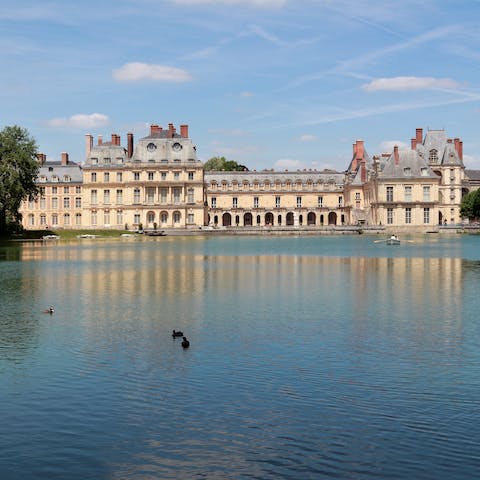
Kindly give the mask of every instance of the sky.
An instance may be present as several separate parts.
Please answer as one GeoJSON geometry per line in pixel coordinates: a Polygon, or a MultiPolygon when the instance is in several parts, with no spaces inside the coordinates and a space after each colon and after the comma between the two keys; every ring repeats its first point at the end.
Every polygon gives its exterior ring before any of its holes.
{"type": "Polygon", "coordinates": [[[352,143],[361,138],[369,155],[392,151],[394,145],[408,149],[416,128],[427,130],[444,129],[450,138],[462,138],[465,168],[480,169],[480,0],[184,0],[1,0],[0,5],[0,126],[19,125],[26,128],[48,160],[59,160],[62,152],[68,152],[71,161],[84,163],[86,133],[109,140],[112,133],[119,134],[125,147],[127,131],[133,133],[136,140],[149,134],[149,125],[189,124],[189,135],[202,162],[219,155],[247,166],[251,170],[346,169],[352,157],[352,143]]]}

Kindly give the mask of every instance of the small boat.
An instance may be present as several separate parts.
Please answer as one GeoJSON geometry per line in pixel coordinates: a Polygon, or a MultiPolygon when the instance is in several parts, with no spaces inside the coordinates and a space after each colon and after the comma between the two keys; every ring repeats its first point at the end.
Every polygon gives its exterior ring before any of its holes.
{"type": "Polygon", "coordinates": [[[144,230],[144,235],[151,236],[166,236],[166,233],[162,230],[144,230]]]}
{"type": "Polygon", "coordinates": [[[400,241],[398,237],[396,237],[392,236],[392,237],[386,240],[386,244],[389,245],[399,245],[400,243],[400,241]]]}
{"type": "Polygon", "coordinates": [[[49,235],[45,235],[41,238],[44,240],[58,240],[60,237],[57,235],[51,234],[49,235]]]}
{"type": "Polygon", "coordinates": [[[77,235],[77,238],[81,238],[83,239],[90,238],[88,239],[97,238],[97,235],[91,234],[80,234],[82,235],[77,235]]]}

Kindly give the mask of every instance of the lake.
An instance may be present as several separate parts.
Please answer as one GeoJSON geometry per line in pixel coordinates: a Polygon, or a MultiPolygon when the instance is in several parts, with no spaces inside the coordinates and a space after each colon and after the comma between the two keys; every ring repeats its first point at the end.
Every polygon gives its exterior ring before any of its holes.
{"type": "Polygon", "coordinates": [[[189,236],[12,243],[0,245],[0,419],[0,479],[201,479],[476,479],[480,465],[480,236],[441,235],[411,236],[399,246],[389,246],[368,235],[299,237],[189,236]],[[172,339],[172,329],[181,329],[192,343],[184,351],[180,339],[172,339]],[[56,308],[53,316],[42,312],[51,304],[56,308]]]}

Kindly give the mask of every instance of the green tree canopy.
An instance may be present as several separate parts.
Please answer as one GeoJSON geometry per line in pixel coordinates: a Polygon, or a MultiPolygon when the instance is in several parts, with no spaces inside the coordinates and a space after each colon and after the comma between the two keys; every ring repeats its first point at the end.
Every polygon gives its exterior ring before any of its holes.
{"type": "Polygon", "coordinates": [[[204,163],[204,170],[207,171],[248,171],[248,168],[246,166],[239,164],[235,161],[231,160],[227,160],[224,156],[220,157],[211,157],[208,161],[204,163]]]}
{"type": "Polygon", "coordinates": [[[470,192],[463,197],[460,210],[460,215],[471,220],[480,218],[480,189],[470,192]]]}
{"type": "Polygon", "coordinates": [[[16,224],[20,219],[19,209],[22,201],[27,198],[34,199],[38,191],[35,182],[39,166],[37,159],[37,148],[35,140],[31,138],[27,130],[16,125],[6,127],[0,131],[0,234],[6,232],[12,224],[16,224]]]}

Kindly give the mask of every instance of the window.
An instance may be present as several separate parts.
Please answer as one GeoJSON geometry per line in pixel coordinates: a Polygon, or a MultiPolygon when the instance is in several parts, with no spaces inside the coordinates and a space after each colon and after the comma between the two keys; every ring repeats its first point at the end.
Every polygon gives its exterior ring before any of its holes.
{"type": "Polygon", "coordinates": [[[57,226],[58,224],[58,215],[56,214],[52,214],[52,225],[57,226]]]}
{"type": "Polygon", "coordinates": [[[275,206],[276,208],[280,208],[281,202],[281,198],[280,196],[276,196],[275,199],[275,206]]]}
{"type": "Polygon", "coordinates": [[[92,172],[91,175],[91,182],[96,182],[97,180],[97,174],[96,172],[92,172]]]}
{"type": "Polygon", "coordinates": [[[41,214],[40,217],[40,225],[44,226],[45,224],[46,226],[46,216],[45,214],[41,214]]]}
{"type": "Polygon", "coordinates": [[[64,197],[63,202],[63,207],[66,209],[70,208],[70,198],[68,197],[64,197]]]}
{"type": "Polygon", "coordinates": [[[155,188],[147,188],[147,203],[151,205],[154,203],[155,188]]]}
{"type": "Polygon", "coordinates": [[[81,197],[76,197],[75,200],[75,207],[77,208],[81,208],[82,204],[81,199],[81,197]]]}
{"type": "Polygon", "coordinates": [[[58,207],[58,199],[57,197],[53,197],[52,200],[52,209],[57,209],[58,207]]]}
{"type": "Polygon", "coordinates": [[[117,225],[122,225],[123,223],[123,211],[121,210],[117,210],[116,215],[116,221],[117,225]]]}
{"type": "Polygon", "coordinates": [[[140,179],[140,174],[141,173],[137,172],[132,173],[134,174],[134,181],[139,181],[140,179]]]}
{"type": "Polygon", "coordinates": [[[64,194],[69,194],[69,187],[64,187],[64,194]]]}
{"type": "Polygon", "coordinates": [[[393,202],[393,186],[387,186],[386,189],[386,201],[389,202],[393,202]]]}
{"type": "Polygon", "coordinates": [[[426,167],[422,167],[421,170],[421,176],[428,176],[428,169],[426,167]]]}
{"type": "Polygon", "coordinates": [[[175,204],[179,204],[180,202],[181,192],[181,188],[174,188],[173,191],[174,202],[175,204]]]}
{"type": "Polygon", "coordinates": [[[57,187],[55,186],[53,187],[52,188],[52,194],[57,194],[57,187]]]}
{"type": "Polygon", "coordinates": [[[189,213],[187,217],[187,221],[189,224],[193,224],[194,222],[194,215],[193,213],[189,213]]]}
{"type": "Polygon", "coordinates": [[[117,182],[122,182],[122,172],[117,172],[116,176],[117,182]]]}
{"type": "Polygon", "coordinates": [[[432,163],[438,163],[438,154],[437,150],[433,149],[429,152],[429,162],[432,163]]]}
{"type": "Polygon", "coordinates": [[[104,213],[104,224],[105,226],[109,226],[110,224],[110,212],[109,210],[105,210],[104,213]]]}
{"type": "Polygon", "coordinates": [[[116,163],[118,164],[122,164],[124,163],[124,159],[121,157],[117,157],[116,159],[116,163]]]}
{"type": "Polygon", "coordinates": [[[317,204],[319,208],[322,208],[323,206],[323,196],[318,196],[317,199],[317,204]]]}
{"type": "Polygon", "coordinates": [[[121,189],[117,189],[116,192],[116,203],[118,204],[122,204],[123,202],[123,190],[121,189]]]}
{"type": "Polygon", "coordinates": [[[302,206],[302,198],[301,196],[297,196],[296,199],[296,204],[297,208],[301,208],[302,206]]]}
{"type": "Polygon", "coordinates": [[[188,179],[189,181],[193,181],[194,179],[194,172],[188,172],[188,179]]]}
{"type": "Polygon", "coordinates": [[[134,202],[135,204],[139,204],[140,202],[140,189],[136,188],[135,190],[134,188],[134,202]]]}
{"type": "Polygon", "coordinates": [[[134,224],[135,224],[139,225],[140,223],[140,214],[134,214],[134,224]]]}
{"type": "Polygon", "coordinates": [[[179,180],[180,176],[179,172],[174,172],[174,180],[177,181],[179,180]]]}
{"type": "Polygon", "coordinates": [[[41,196],[44,196],[45,194],[45,187],[40,187],[39,192],[41,196]]]}
{"type": "Polygon", "coordinates": [[[411,202],[412,200],[412,187],[410,186],[406,186],[404,187],[405,197],[405,201],[407,202],[411,202]]]}
{"type": "Polygon", "coordinates": [[[160,191],[160,200],[163,204],[167,203],[167,197],[168,189],[166,188],[161,188],[160,191]]]}
{"type": "Polygon", "coordinates": [[[232,207],[234,208],[238,208],[238,197],[233,197],[232,202],[232,207]]]}
{"type": "Polygon", "coordinates": [[[161,212],[160,216],[160,220],[162,224],[166,224],[168,220],[168,213],[166,212],[161,212]]]}
{"type": "Polygon", "coordinates": [[[181,215],[180,217],[180,212],[176,211],[175,213],[174,211],[173,218],[174,224],[176,224],[180,223],[181,215]]]}
{"type": "Polygon", "coordinates": [[[428,208],[424,208],[424,224],[426,224],[430,223],[430,209],[428,208]]]}
{"type": "Polygon", "coordinates": [[[194,203],[194,190],[193,188],[189,188],[187,192],[187,202],[190,203],[194,203]]]}
{"type": "Polygon", "coordinates": [[[75,188],[75,192],[76,194],[80,194],[81,192],[81,188],[80,186],[76,186],[75,188]]]}
{"type": "Polygon", "coordinates": [[[259,197],[254,197],[254,208],[258,208],[259,206],[259,197]]]}
{"type": "Polygon", "coordinates": [[[340,196],[338,198],[338,207],[342,207],[343,205],[343,198],[344,197],[340,196]]]}
{"type": "Polygon", "coordinates": [[[107,183],[110,181],[109,174],[109,172],[105,172],[104,175],[104,182],[107,183]]]}
{"type": "Polygon", "coordinates": [[[108,190],[104,190],[104,204],[110,204],[110,190],[106,189],[108,190]]]}
{"type": "Polygon", "coordinates": [[[91,199],[90,203],[93,205],[97,204],[97,190],[91,190],[91,199]]]}
{"type": "Polygon", "coordinates": [[[63,222],[65,226],[69,226],[70,224],[70,215],[67,213],[64,214],[63,222]]]}
{"type": "Polygon", "coordinates": [[[165,172],[161,172],[161,180],[164,181],[165,181],[167,177],[167,173],[165,172]]]}
{"type": "Polygon", "coordinates": [[[46,201],[44,197],[40,198],[40,207],[41,209],[45,209],[46,205],[46,201]]]}
{"type": "Polygon", "coordinates": [[[63,180],[65,182],[69,182],[71,181],[71,177],[68,175],[64,175],[63,180]]]}
{"type": "Polygon", "coordinates": [[[404,170],[404,175],[407,176],[411,176],[412,172],[411,174],[411,168],[409,167],[405,167],[404,170]]]}
{"type": "Polygon", "coordinates": [[[148,172],[148,179],[149,181],[153,181],[154,179],[154,172],[148,172]]]}
{"type": "Polygon", "coordinates": [[[92,211],[91,214],[91,224],[92,226],[96,226],[97,224],[97,213],[96,211],[92,211]]]}
{"type": "Polygon", "coordinates": [[[216,197],[211,197],[211,208],[215,208],[217,207],[216,202],[217,204],[216,200],[216,197]]]}
{"type": "Polygon", "coordinates": [[[405,210],[405,222],[406,224],[410,224],[412,223],[411,212],[412,209],[409,207],[408,206],[405,210]]]}
{"type": "Polygon", "coordinates": [[[34,218],[34,214],[29,214],[28,217],[28,223],[30,226],[34,226],[35,223],[34,218]]]}
{"type": "Polygon", "coordinates": [[[360,201],[361,200],[361,196],[359,192],[356,192],[355,195],[355,199],[356,201],[360,201]]]}
{"type": "Polygon", "coordinates": [[[111,161],[110,157],[104,157],[104,163],[105,165],[109,165],[111,162],[111,161]]]}
{"type": "Polygon", "coordinates": [[[393,224],[393,208],[387,208],[387,224],[393,224]]]}
{"type": "Polygon", "coordinates": [[[430,201],[430,186],[423,186],[423,201],[430,201]]]}
{"type": "Polygon", "coordinates": [[[455,191],[452,187],[452,189],[450,189],[450,197],[451,203],[454,203],[455,199],[455,191]]]}
{"type": "Polygon", "coordinates": [[[75,216],[75,222],[76,226],[80,226],[81,224],[81,214],[79,213],[78,212],[75,216]]]}
{"type": "Polygon", "coordinates": [[[93,165],[97,165],[98,163],[98,158],[92,157],[91,160],[91,164],[93,165]]]}

